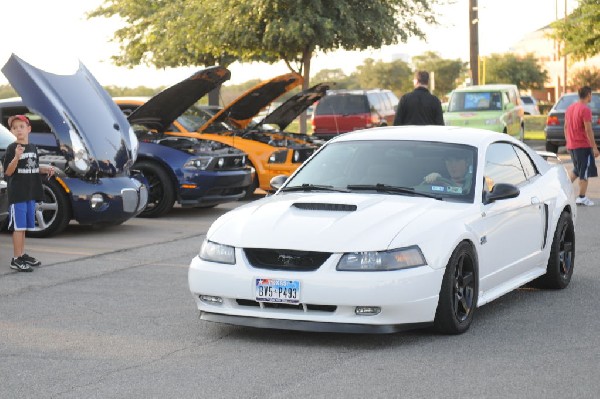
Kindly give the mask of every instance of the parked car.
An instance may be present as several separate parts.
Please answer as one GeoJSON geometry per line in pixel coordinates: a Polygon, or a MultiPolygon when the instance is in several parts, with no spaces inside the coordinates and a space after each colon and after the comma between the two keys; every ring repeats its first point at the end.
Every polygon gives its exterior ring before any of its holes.
{"type": "Polygon", "coordinates": [[[467,331],[477,308],[527,283],[547,288],[566,288],[574,269],[576,209],[573,187],[562,164],[551,165],[529,147],[507,135],[479,129],[438,126],[408,126],[370,129],[338,136],[324,145],[290,177],[279,176],[272,181],[277,193],[237,208],[218,218],[209,229],[197,256],[191,262],[188,275],[189,287],[203,320],[255,327],[297,330],[367,333],[386,333],[432,325],[441,332],[453,334],[467,331]],[[442,176],[457,170],[453,156],[462,162],[463,182],[453,184],[442,176]],[[439,177],[425,179],[434,171],[439,177]]]}
{"type": "MultiPolygon", "coordinates": [[[[167,128],[166,135],[171,136],[207,140],[233,147],[247,154],[248,163],[254,172],[250,186],[246,192],[246,197],[250,198],[256,189],[270,190],[270,179],[277,175],[284,174],[289,175],[306,159],[313,153],[318,146],[308,137],[263,129],[263,125],[253,121],[259,112],[285,93],[299,86],[302,82],[301,75],[290,73],[263,82],[244,93],[224,108],[207,107],[195,105],[191,106],[167,128]]],[[[319,85],[293,97],[272,113],[277,116],[278,110],[289,110],[281,113],[279,118],[267,119],[271,122],[286,127],[295,117],[291,111],[297,111],[296,116],[305,110],[308,105],[319,98],[322,89],[319,85]]],[[[116,100],[121,107],[127,104],[134,105],[130,100],[116,100]]]]}
{"type": "Polygon", "coordinates": [[[137,215],[146,207],[147,191],[141,181],[132,174],[131,168],[137,156],[138,142],[128,122],[109,96],[82,63],[73,75],[57,75],[40,70],[13,54],[1,70],[22,98],[0,100],[0,121],[5,127],[10,116],[23,113],[30,119],[32,130],[30,141],[38,146],[41,165],[54,164],[58,170],[55,178],[43,180],[44,199],[36,209],[36,229],[27,233],[33,237],[44,237],[59,233],[66,227],[71,219],[85,225],[119,224],[137,215]]]}
{"type": "Polygon", "coordinates": [[[217,66],[198,71],[188,78],[168,88],[150,99],[132,98],[118,98],[114,99],[133,127],[140,142],[140,147],[137,160],[133,167],[142,172],[149,182],[149,196],[148,205],[140,216],[149,217],[158,217],[171,210],[176,200],[181,206],[204,208],[237,200],[244,197],[252,181],[252,170],[246,165],[247,157],[244,152],[233,147],[216,141],[190,137],[178,137],[165,134],[172,129],[175,122],[189,108],[209,92],[230,78],[230,71],[223,67],[217,66]]]}
{"type": "Polygon", "coordinates": [[[316,104],[311,121],[313,129],[313,135],[327,140],[339,134],[355,130],[383,126],[392,126],[399,100],[391,90],[373,89],[367,90],[330,90],[325,97],[316,104]]]}
{"type": "MultiPolygon", "coordinates": [[[[560,146],[565,146],[566,144],[564,133],[565,114],[568,107],[579,99],[578,93],[564,93],[550,110],[546,119],[546,125],[544,129],[546,136],[546,140],[545,147],[547,151],[557,153],[560,146]]],[[[600,92],[592,92],[592,100],[588,105],[592,111],[592,127],[596,143],[600,146],[600,92]]]]}
{"type": "Polygon", "coordinates": [[[444,114],[445,124],[451,126],[459,126],[474,127],[508,134],[520,140],[524,140],[524,110],[521,103],[517,86],[508,84],[492,84],[486,85],[472,86],[456,89],[451,93],[447,110],[444,114]]]}
{"type": "Polygon", "coordinates": [[[540,111],[539,109],[537,100],[533,96],[527,95],[521,95],[520,97],[523,107],[525,115],[540,115],[540,111]]]}

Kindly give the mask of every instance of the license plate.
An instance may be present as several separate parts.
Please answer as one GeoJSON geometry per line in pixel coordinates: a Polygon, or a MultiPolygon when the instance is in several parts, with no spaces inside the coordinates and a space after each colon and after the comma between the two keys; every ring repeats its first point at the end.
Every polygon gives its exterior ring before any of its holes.
{"type": "Polygon", "coordinates": [[[292,280],[264,279],[258,278],[255,281],[255,289],[256,301],[261,302],[270,302],[283,303],[298,304],[300,301],[300,281],[292,280]]]}

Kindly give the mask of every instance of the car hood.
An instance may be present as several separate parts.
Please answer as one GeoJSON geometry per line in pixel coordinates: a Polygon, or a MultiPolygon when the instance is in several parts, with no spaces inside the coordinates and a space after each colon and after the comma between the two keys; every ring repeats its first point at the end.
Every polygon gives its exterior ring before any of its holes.
{"type": "Polygon", "coordinates": [[[131,124],[138,124],[143,125],[150,129],[155,129],[160,132],[164,132],[178,117],[205,95],[226,81],[230,79],[231,75],[229,70],[220,66],[214,66],[197,72],[186,79],[168,88],[156,95],[139,107],[133,112],[127,118],[131,124]]]}
{"type": "Polygon", "coordinates": [[[371,194],[317,193],[308,195],[304,193],[284,193],[258,200],[229,212],[218,219],[206,235],[209,240],[236,247],[253,248],[271,248],[328,252],[344,252],[382,250],[386,249],[400,232],[412,226],[411,232],[426,232],[429,227],[439,229],[444,218],[444,213],[449,214],[451,209],[457,209],[457,203],[442,202],[429,198],[371,194]]]}
{"type": "Polygon", "coordinates": [[[330,84],[325,83],[321,83],[293,96],[278,107],[264,118],[254,127],[258,127],[263,124],[273,124],[278,126],[282,131],[294,120],[311,105],[326,95],[327,91],[330,87],[330,84]]]}
{"type": "Polygon", "coordinates": [[[28,108],[42,116],[51,127],[70,166],[77,174],[85,176],[113,176],[125,173],[135,161],[138,142],[125,117],[111,98],[82,63],[73,75],[57,75],[43,71],[29,64],[13,54],[1,70],[28,108]]]}
{"type": "Polygon", "coordinates": [[[210,126],[216,123],[225,122],[230,124],[240,129],[247,127],[252,120],[262,109],[282,95],[302,84],[303,79],[298,73],[288,73],[261,83],[247,91],[221,110],[202,126],[198,130],[198,132],[203,132],[210,126]]]}

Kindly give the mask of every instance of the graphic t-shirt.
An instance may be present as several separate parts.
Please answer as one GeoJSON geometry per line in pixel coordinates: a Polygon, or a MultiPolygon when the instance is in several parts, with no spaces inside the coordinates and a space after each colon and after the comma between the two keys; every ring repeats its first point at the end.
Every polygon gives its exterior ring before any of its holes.
{"type": "MultiPolygon", "coordinates": [[[[39,201],[43,201],[43,192],[41,178],[39,171],[39,163],[37,149],[36,145],[30,144],[25,145],[21,144],[25,149],[18,162],[17,167],[11,176],[5,176],[8,186],[8,198],[9,204],[12,204],[32,200],[39,201]]],[[[9,164],[13,159],[15,155],[15,150],[18,143],[14,142],[7,147],[4,158],[3,165],[5,171],[9,164]]]]}
{"type": "Polygon", "coordinates": [[[568,107],[565,116],[566,119],[565,124],[565,128],[567,143],[567,149],[587,148],[591,148],[592,146],[588,139],[585,129],[584,122],[592,122],[592,114],[591,110],[587,105],[577,101],[568,107]]]}

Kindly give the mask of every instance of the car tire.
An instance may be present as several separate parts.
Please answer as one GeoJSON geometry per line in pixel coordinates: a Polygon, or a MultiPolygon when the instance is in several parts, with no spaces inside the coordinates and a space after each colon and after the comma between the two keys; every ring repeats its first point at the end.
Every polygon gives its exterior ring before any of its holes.
{"type": "Polygon", "coordinates": [[[67,226],[71,219],[71,205],[67,195],[59,183],[54,179],[50,179],[42,181],[43,197],[43,201],[36,204],[35,217],[35,229],[27,231],[26,236],[34,238],[45,238],[62,232],[67,226]]]}
{"type": "Polygon", "coordinates": [[[533,281],[531,285],[538,288],[557,289],[564,289],[569,285],[575,264],[575,234],[573,222],[571,216],[568,212],[563,212],[560,217],[555,231],[548,261],[546,274],[533,281]]]}
{"type": "Polygon", "coordinates": [[[434,330],[444,334],[460,334],[466,332],[471,324],[477,304],[478,294],[478,271],[477,258],[471,244],[467,242],[461,242],[453,252],[446,267],[440,291],[434,322],[434,330]]]}
{"type": "Polygon", "coordinates": [[[174,207],[175,198],[174,187],[169,175],[161,166],[153,162],[145,161],[141,161],[134,164],[133,169],[139,170],[148,181],[148,203],[146,207],[137,217],[143,217],[154,218],[159,217],[170,211],[174,207]]]}
{"type": "Polygon", "coordinates": [[[546,140],[545,147],[546,151],[547,151],[554,153],[558,153],[559,146],[551,142],[547,141],[546,140]]]}
{"type": "Polygon", "coordinates": [[[525,140],[525,128],[523,122],[520,126],[519,136],[519,140],[522,142],[526,141],[525,140]]]}

